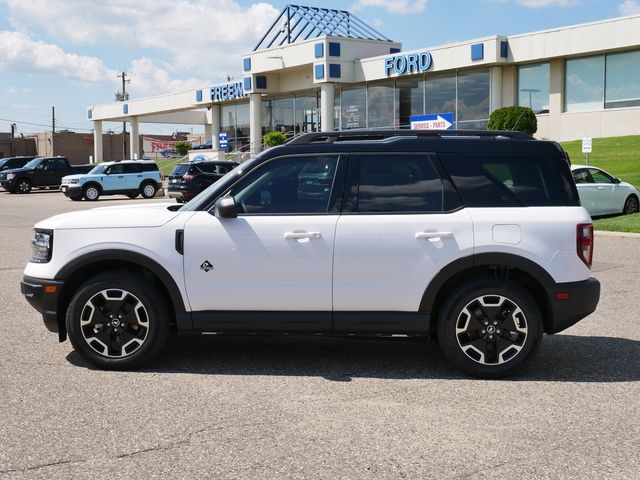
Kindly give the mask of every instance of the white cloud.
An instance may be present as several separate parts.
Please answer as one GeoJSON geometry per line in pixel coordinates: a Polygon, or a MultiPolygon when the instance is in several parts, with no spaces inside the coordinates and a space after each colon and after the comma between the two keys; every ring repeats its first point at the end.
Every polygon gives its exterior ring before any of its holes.
{"type": "Polygon", "coordinates": [[[553,7],[568,7],[580,4],[580,0],[498,0],[504,3],[509,2],[514,2],[523,7],[536,9],[540,8],[553,7]]]}
{"type": "Polygon", "coordinates": [[[175,92],[183,91],[203,86],[209,83],[200,79],[193,78],[183,79],[173,79],[167,70],[157,66],[148,58],[144,57],[133,61],[129,70],[129,75],[131,79],[131,83],[128,88],[131,92],[132,96],[138,97],[160,93],[175,92]]]}
{"type": "Polygon", "coordinates": [[[405,14],[421,12],[425,10],[427,6],[427,0],[412,0],[414,1],[406,0],[359,0],[349,8],[351,9],[349,10],[356,11],[371,7],[378,7],[385,8],[388,12],[396,14],[405,14]]]}
{"type": "Polygon", "coordinates": [[[174,69],[188,68],[190,72],[209,75],[240,71],[240,54],[250,51],[280,12],[269,3],[260,2],[244,7],[234,0],[122,0],[103,2],[80,0],[66,0],[62,2],[52,2],[48,0],[6,0],[10,21],[18,30],[29,31],[34,27],[44,30],[48,36],[58,41],[87,45],[150,49],[160,51],[167,59],[167,67],[174,69]]]}
{"type": "Polygon", "coordinates": [[[618,10],[621,15],[627,15],[640,14],[640,3],[636,0],[627,0],[618,6],[618,10]]]}
{"type": "Polygon", "coordinates": [[[98,58],[66,52],[57,45],[32,40],[26,33],[6,31],[0,31],[0,70],[7,69],[32,73],[37,72],[53,72],[63,77],[83,82],[97,82],[113,76],[115,72],[107,68],[103,62],[98,58]]]}

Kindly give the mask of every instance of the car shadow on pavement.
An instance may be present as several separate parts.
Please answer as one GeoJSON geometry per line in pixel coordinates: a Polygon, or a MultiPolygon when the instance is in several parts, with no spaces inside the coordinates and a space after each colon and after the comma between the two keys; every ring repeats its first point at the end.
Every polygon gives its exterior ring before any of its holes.
{"type": "MultiPolygon", "coordinates": [[[[464,379],[468,378],[446,362],[436,342],[428,342],[423,339],[394,338],[390,339],[364,339],[281,336],[275,337],[205,336],[175,336],[170,339],[163,353],[140,371],[158,373],[185,373],[211,375],[244,375],[317,376],[333,381],[347,382],[355,378],[411,379],[464,379]]],[[[622,338],[557,335],[545,336],[537,356],[523,372],[509,380],[530,381],[603,382],[640,381],[640,342],[622,338]]],[[[87,368],[91,368],[80,356],[73,352],[67,356],[69,363],[87,368]]]]}

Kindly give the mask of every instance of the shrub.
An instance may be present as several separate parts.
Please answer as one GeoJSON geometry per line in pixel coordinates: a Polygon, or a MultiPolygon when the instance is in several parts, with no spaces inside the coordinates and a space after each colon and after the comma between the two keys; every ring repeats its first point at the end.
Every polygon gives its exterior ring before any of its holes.
{"type": "Polygon", "coordinates": [[[267,147],[271,147],[281,145],[285,143],[287,139],[285,135],[280,132],[275,131],[266,133],[263,137],[263,142],[267,147]]]}
{"type": "Polygon", "coordinates": [[[532,135],[537,131],[537,119],[532,109],[528,107],[516,106],[510,106],[497,109],[491,113],[488,125],[488,130],[516,130],[527,134],[532,135]]]}
{"type": "Polygon", "coordinates": [[[187,155],[192,146],[190,142],[183,141],[179,141],[175,143],[174,148],[176,152],[183,156],[187,155]]]}

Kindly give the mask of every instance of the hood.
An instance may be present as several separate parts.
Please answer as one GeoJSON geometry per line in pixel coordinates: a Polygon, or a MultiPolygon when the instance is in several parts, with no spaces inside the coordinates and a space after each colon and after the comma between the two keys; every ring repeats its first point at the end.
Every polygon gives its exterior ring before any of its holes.
{"type": "Polygon", "coordinates": [[[75,174],[71,175],[67,175],[61,178],[64,180],[65,179],[71,180],[69,179],[80,179],[85,177],[89,175],[86,174],[75,174]]]}
{"type": "Polygon", "coordinates": [[[0,174],[5,175],[11,173],[22,173],[29,172],[33,171],[33,169],[29,169],[22,167],[23,168],[18,168],[1,171],[0,174]]]}
{"type": "Polygon", "coordinates": [[[167,207],[171,206],[175,207],[176,203],[149,204],[104,207],[61,214],[46,219],[37,223],[34,228],[58,230],[65,229],[91,229],[114,228],[145,228],[162,226],[180,214],[176,211],[170,211],[167,207]]]}

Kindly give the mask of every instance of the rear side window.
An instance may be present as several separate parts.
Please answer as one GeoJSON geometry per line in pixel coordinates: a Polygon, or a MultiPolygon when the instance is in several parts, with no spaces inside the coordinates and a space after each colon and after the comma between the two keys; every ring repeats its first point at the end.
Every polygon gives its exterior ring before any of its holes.
{"type": "Polygon", "coordinates": [[[475,157],[453,154],[441,154],[440,157],[452,178],[465,204],[472,207],[539,206],[578,206],[579,202],[575,185],[567,164],[562,158],[533,158],[529,157],[509,158],[475,157]]]}
{"type": "Polygon", "coordinates": [[[434,167],[428,154],[363,154],[355,156],[356,162],[351,162],[345,210],[366,213],[408,212],[441,212],[443,208],[443,184],[440,176],[434,167]]]}
{"type": "Polygon", "coordinates": [[[197,170],[198,168],[201,172],[208,173],[216,173],[216,164],[207,162],[203,162],[201,163],[196,164],[197,170]]]}
{"type": "Polygon", "coordinates": [[[149,171],[158,171],[158,167],[156,163],[154,162],[147,162],[138,164],[137,165],[142,169],[140,170],[144,172],[149,171]]]}
{"type": "Polygon", "coordinates": [[[178,164],[171,173],[170,175],[173,176],[182,176],[188,172],[190,165],[188,164],[178,164]]]}
{"type": "Polygon", "coordinates": [[[142,170],[139,164],[129,163],[125,164],[123,164],[123,173],[128,174],[132,174],[141,172],[142,170]]]}

